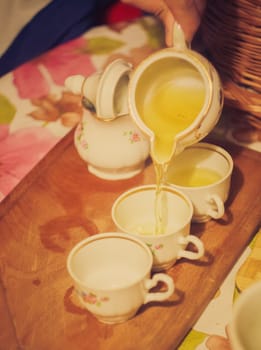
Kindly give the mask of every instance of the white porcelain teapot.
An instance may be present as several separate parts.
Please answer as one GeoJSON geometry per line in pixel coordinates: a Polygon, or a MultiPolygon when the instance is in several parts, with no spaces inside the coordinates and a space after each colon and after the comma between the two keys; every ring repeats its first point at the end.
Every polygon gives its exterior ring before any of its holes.
{"type": "Polygon", "coordinates": [[[75,146],[81,158],[87,162],[88,170],[97,177],[109,180],[116,180],[129,178],[134,176],[144,169],[145,161],[149,157],[150,149],[149,138],[144,135],[128,114],[127,95],[129,76],[132,66],[121,59],[118,59],[109,64],[103,72],[97,72],[87,78],[79,75],[68,77],[65,82],[65,86],[74,93],[83,95],[83,106],[86,107],[81,121],[76,128],[74,138],[75,146]]]}
{"type": "Polygon", "coordinates": [[[220,79],[216,70],[208,60],[196,51],[192,50],[185,40],[184,32],[178,23],[175,23],[173,31],[173,47],[165,48],[154,53],[147,57],[132,71],[128,88],[128,97],[129,113],[143,132],[149,136],[151,144],[151,154],[153,159],[160,163],[168,163],[172,157],[180,153],[187,147],[198,142],[207,135],[214,128],[220,117],[223,105],[223,91],[220,79]]]}

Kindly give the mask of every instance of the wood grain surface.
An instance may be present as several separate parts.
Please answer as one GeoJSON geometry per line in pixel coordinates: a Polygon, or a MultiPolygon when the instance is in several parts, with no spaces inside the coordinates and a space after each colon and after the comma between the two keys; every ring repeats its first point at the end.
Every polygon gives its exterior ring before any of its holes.
{"type": "Polygon", "coordinates": [[[90,314],[80,307],[74,293],[71,280],[66,270],[66,259],[69,252],[76,243],[87,236],[102,232],[115,230],[111,217],[111,206],[120,193],[136,185],[155,182],[153,164],[148,164],[143,172],[132,179],[119,181],[108,181],[99,179],[88,172],[85,164],[78,156],[72,142],[72,132],[17,186],[13,193],[4,200],[0,206],[0,270],[3,287],[0,291],[0,310],[1,314],[0,349],[55,350],[77,349],[100,350],[120,349],[129,350],[174,350],[197,320],[252,237],[260,223],[261,203],[261,167],[260,154],[229,144],[221,145],[231,153],[235,163],[230,196],[226,204],[226,212],[225,217],[217,221],[212,220],[204,224],[192,224],[192,233],[201,238],[205,245],[206,253],[201,260],[194,262],[181,259],[167,273],[175,280],[176,290],[172,297],[164,303],[153,303],[142,307],[134,318],[127,322],[116,325],[107,325],[100,323],[90,314]]]}

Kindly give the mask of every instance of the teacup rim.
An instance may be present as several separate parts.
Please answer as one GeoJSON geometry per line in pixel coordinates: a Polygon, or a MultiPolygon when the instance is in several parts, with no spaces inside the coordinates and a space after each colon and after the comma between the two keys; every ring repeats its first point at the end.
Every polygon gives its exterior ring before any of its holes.
{"type": "Polygon", "coordinates": [[[70,276],[78,285],[82,286],[87,289],[90,289],[101,292],[109,292],[116,291],[128,288],[133,285],[134,285],[145,278],[147,274],[152,272],[153,258],[151,251],[149,248],[142,240],[124,232],[110,231],[108,232],[103,232],[91,235],[83,239],[74,245],[70,251],[67,257],[66,264],[67,270],[70,276]],[[106,238],[118,238],[127,239],[133,242],[133,241],[137,244],[142,247],[147,254],[148,258],[148,262],[146,268],[145,266],[144,271],[139,277],[139,278],[124,286],[120,287],[103,288],[99,287],[100,288],[90,285],[88,285],[77,276],[73,271],[71,267],[71,262],[75,253],[87,244],[89,244],[94,241],[101,239],[105,239],[106,238]]]}
{"type": "Polygon", "coordinates": [[[221,183],[225,181],[230,177],[232,176],[232,174],[234,167],[234,162],[232,157],[228,151],[224,148],[218,145],[210,143],[204,142],[201,142],[197,143],[187,147],[180,155],[184,152],[190,149],[200,148],[201,149],[208,149],[212,151],[214,151],[224,157],[225,160],[227,160],[229,168],[225,176],[224,176],[216,182],[206,185],[193,187],[194,186],[184,186],[176,184],[172,182],[167,182],[168,185],[178,189],[182,191],[183,190],[188,190],[193,192],[198,190],[201,189],[207,189],[220,184],[221,183]]]}
{"type": "Polygon", "coordinates": [[[189,216],[185,223],[176,229],[175,232],[170,232],[162,234],[154,235],[153,234],[149,235],[142,235],[134,232],[130,233],[127,229],[125,229],[120,225],[117,224],[117,220],[115,218],[115,210],[119,202],[129,195],[136,192],[140,192],[142,189],[147,190],[156,189],[156,184],[148,184],[144,185],[141,185],[130,188],[129,190],[125,191],[118,196],[114,202],[111,211],[111,216],[114,223],[121,231],[132,236],[138,239],[141,239],[145,237],[152,239],[157,239],[170,236],[174,234],[178,234],[182,230],[189,224],[191,224],[193,215],[193,211],[194,211],[192,202],[189,197],[189,196],[184,193],[180,190],[173,187],[167,184],[162,186],[162,189],[176,194],[184,200],[188,205],[190,212],[189,216]],[[142,237],[138,238],[137,237],[142,237]]]}

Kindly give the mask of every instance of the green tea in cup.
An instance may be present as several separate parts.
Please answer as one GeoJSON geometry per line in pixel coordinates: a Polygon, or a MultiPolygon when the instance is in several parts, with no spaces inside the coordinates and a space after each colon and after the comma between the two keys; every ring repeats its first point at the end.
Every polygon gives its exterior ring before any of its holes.
{"type": "Polygon", "coordinates": [[[224,149],[216,145],[202,142],[191,146],[187,148],[170,162],[166,177],[166,182],[170,185],[186,194],[192,202],[193,206],[193,213],[192,222],[204,222],[212,219],[219,219],[224,215],[225,209],[224,204],[227,199],[229,194],[231,177],[233,166],[233,160],[229,153],[224,149]]]}
{"type": "Polygon", "coordinates": [[[179,169],[175,172],[175,167],[168,172],[167,177],[167,182],[174,184],[181,186],[190,187],[198,187],[210,185],[219,181],[223,176],[216,170],[204,167],[198,167],[194,166],[192,167],[186,167],[183,169],[179,169]]]}

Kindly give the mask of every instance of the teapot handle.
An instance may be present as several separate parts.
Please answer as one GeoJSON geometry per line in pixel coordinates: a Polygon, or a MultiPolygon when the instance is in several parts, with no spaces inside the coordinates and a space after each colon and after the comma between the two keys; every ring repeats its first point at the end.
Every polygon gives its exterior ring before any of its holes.
{"type": "Polygon", "coordinates": [[[175,21],[174,23],[173,30],[173,47],[178,50],[181,50],[190,49],[190,43],[188,43],[185,39],[185,37],[184,32],[179,23],[175,21]]]}

